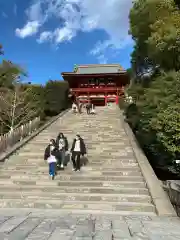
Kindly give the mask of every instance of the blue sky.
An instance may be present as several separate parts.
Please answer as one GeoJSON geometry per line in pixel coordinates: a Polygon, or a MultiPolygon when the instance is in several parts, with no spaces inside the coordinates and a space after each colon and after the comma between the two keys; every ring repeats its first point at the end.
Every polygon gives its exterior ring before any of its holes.
{"type": "Polygon", "coordinates": [[[130,67],[130,55],[133,45],[132,39],[128,34],[129,23],[128,22],[128,15],[132,4],[132,0],[0,0],[0,27],[1,31],[0,42],[3,46],[5,51],[5,58],[11,60],[16,63],[21,65],[28,72],[29,76],[27,80],[36,83],[45,83],[49,78],[58,80],[62,79],[60,73],[64,71],[72,71],[74,64],[112,63],[119,63],[125,68],[130,67]]]}

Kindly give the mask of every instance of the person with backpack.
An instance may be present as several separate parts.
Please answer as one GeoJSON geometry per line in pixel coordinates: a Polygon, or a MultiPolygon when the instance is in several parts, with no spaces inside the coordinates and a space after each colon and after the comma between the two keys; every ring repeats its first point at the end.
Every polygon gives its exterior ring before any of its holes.
{"type": "Polygon", "coordinates": [[[58,156],[57,167],[61,169],[64,169],[64,166],[67,165],[66,160],[66,153],[68,150],[68,141],[67,139],[62,132],[60,133],[59,134],[56,139],[56,144],[58,147],[59,152],[57,153],[59,153],[58,156]]]}
{"type": "Polygon", "coordinates": [[[45,150],[44,156],[44,160],[49,164],[49,174],[52,180],[54,180],[56,173],[56,165],[58,152],[58,148],[54,139],[51,139],[49,144],[48,145],[45,150]]]}

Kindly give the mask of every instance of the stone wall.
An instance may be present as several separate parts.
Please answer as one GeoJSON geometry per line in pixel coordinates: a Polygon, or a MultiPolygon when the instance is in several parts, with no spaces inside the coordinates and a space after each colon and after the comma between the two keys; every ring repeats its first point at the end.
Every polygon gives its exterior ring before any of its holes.
{"type": "Polygon", "coordinates": [[[169,181],[164,181],[163,183],[163,187],[166,192],[168,195],[172,204],[174,207],[176,211],[178,216],[180,217],[180,180],[167,180],[169,181]]]}

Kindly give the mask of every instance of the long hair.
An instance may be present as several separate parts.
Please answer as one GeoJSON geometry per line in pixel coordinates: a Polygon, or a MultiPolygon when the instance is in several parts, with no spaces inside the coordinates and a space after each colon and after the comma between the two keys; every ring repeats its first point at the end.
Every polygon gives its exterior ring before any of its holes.
{"type": "Polygon", "coordinates": [[[61,131],[58,136],[60,139],[61,135],[63,139],[64,137],[64,135],[61,131]]]}
{"type": "Polygon", "coordinates": [[[56,143],[54,139],[51,139],[50,142],[51,143],[53,144],[50,144],[50,152],[56,148],[56,143]]]}
{"type": "Polygon", "coordinates": [[[54,139],[50,139],[50,142],[52,142],[52,145],[55,146],[56,144],[55,140],[54,139]]]}

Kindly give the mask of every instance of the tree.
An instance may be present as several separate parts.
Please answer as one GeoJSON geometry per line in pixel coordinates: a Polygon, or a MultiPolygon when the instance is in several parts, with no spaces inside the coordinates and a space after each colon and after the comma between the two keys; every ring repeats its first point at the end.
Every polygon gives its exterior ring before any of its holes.
{"type": "Polygon", "coordinates": [[[68,101],[69,87],[67,82],[63,81],[55,81],[49,80],[51,81],[48,81],[45,87],[46,101],[45,113],[48,115],[56,115],[68,107],[68,101]]]}
{"type": "Polygon", "coordinates": [[[180,140],[180,125],[179,127],[180,107],[180,56],[180,16],[178,7],[173,0],[137,0],[134,3],[129,15],[130,19],[130,32],[135,42],[134,50],[131,56],[131,62],[134,79],[128,90],[128,94],[134,99],[134,104],[128,105],[125,110],[127,120],[135,133],[143,149],[152,163],[153,160],[155,166],[164,164],[167,169],[174,169],[174,160],[180,158],[180,150],[179,146],[180,140]]]}
{"type": "Polygon", "coordinates": [[[179,40],[180,32],[180,14],[179,10],[175,7],[171,8],[169,14],[163,18],[162,18],[158,20],[151,26],[152,32],[147,42],[149,49],[149,55],[150,55],[152,59],[156,59],[156,63],[160,65],[162,69],[168,70],[175,69],[177,72],[180,68],[180,38],[179,40]]]}
{"type": "Polygon", "coordinates": [[[179,37],[179,33],[180,17],[179,10],[176,6],[173,0],[138,0],[134,2],[133,7],[130,12],[130,32],[135,42],[134,50],[132,56],[132,66],[136,73],[140,73],[144,71],[150,67],[155,67],[160,64],[162,68],[168,69],[172,69],[173,64],[175,69],[179,69],[179,44],[180,46],[179,37]],[[172,58],[167,58],[171,55],[172,58]]]}
{"type": "MultiPolygon", "coordinates": [[[[27,74],[21,67],[16,64],[12,63],[11,61],[3,60],[1,64],[0,65],[0,87],[4,87],[11,88],[13,87],[13,83],[17,83],[22,76],[27,76],[27,74]]],[[[0,55],[3,55],[4,53],[2,45],[0,43],[0,55]]]]}
{"type": "Polygon", "coordinates": [[[166,109],[163,109],[159,112],[158,113],[155,119],[152,119],[151,124],[152,128],[157,132],[156,137],[157,135],[157,140],[162,144],[167,151],[171,153],[171,154],[174,159],[175,160],[180,158],[180,109],[180,103],[177,104],[168,106],[166,109]]]}
{"type": "Polygon", "coordinates": [[[2,63],[1,65],[0,63],[0,87],[2,87],[13,88],[13,84],[19,82],[19,81],[21,78],[21,76],[25,76],[27,75],[24,70],[20,68],[21,67],[17,65],[12,63],[13,62],[3,60],[2,63]]]}
{"type": "Polygon", "coordinates": [[[45,117],[44,110],[45,112],[46,100],[45,87],[41,85],[35,84],[31,84],[27,83],[29,84],[23,84],[23,88],[27,90],[28,88],[28,94],[27,101],[32,102],[34,107],[36,106],[36,114],[42,118],[40,119],[44,119],[45,117]]]}
{"type": "Polygon", "coordinates": [[[2,125],[7,131],[11,131],[14,129],[27,122],[36,116],[37,116],[37,104],[32,97],[35,97],[34,96],[29,88],[25,89],[22,88],[24,87],[20,85],[22,84],[16,84],[13,89],[1,88],[0,89],[0,118],[1,128],[2,130],[2,125]],[[31,95],[31,101],[28,100],[31,95]]]}

